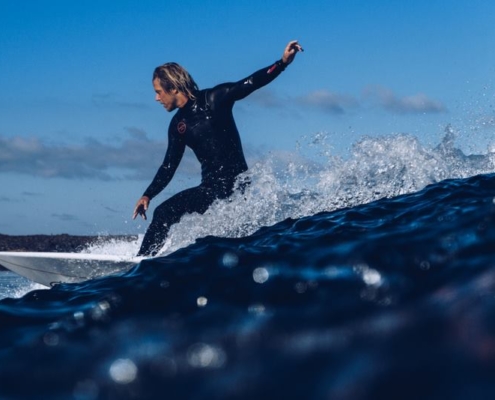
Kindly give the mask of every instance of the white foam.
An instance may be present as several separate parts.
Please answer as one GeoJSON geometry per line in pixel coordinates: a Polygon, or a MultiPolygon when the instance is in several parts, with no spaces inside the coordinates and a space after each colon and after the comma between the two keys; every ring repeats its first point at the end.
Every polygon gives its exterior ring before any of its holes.
{"type": "Polygon", "coordinates": [[[98,240],[94,243],[86,247],[81,253],[107,255],[116,255],[121,257],[124,259],[129,259],[135,256],[139,250],[140,244],[143,238],[143,235],[138,235],[137,239],[132,241],[125,239],[113,238],[109,240],[107,237],[103,236],[98,240]]]}
{"type": "Polygon", "coordinates": [[[19,298],[31,291],[36,290],[48,289],[47,287],[33,282],[14,273],[9,271],[0,271],[0,300],[6,298],[19,298]]]}
{"type": "Polygon", "coordinates": [[[467,156],[454,147],[454,134],[451,127],[447,127],[445,136],[441,143],[433,148],[422,145],[416,137],[406,134],[399,134],[380,137],[364,137],[353,145],[348,160],[332,155],[331,147],[326,144],[324,135],[318,134],[311,143],[317,143],[319,152],[316,158],[314,150],[311,158],[303,154],[303,150],[312,150],[307,146],[300,146],[299,152],[289,156],[285,153],[268,155],[265,159],[252,166],[247,174],[252,182],[244,194],[237,193],[228,201],[218,201],[203,215],[194,214],[184,216],[180,223],[171,228],[169,238],[161,253],[166,254],[192,243],[198,238],[210,235],[225,237],[240,237],[251,234],[263,226],[269,226],[288,218],[299,218],[321,212],[364,204],[379,199],[419,191],[428,185],[450,178],[463,178],[479,174],[495,172],[495,153],[488,150],[486,154],[467,156]]]}

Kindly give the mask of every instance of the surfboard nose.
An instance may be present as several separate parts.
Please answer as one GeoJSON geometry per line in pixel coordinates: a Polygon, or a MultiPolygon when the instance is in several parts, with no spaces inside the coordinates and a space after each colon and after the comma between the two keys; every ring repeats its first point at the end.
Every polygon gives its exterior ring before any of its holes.
{"type": "Polygon", "coordinates": [[[118,273],[125,272],[140,262],[141,258],[130,258],[126,259],[121,256],[111,255],[101,255],[78,253],[22,252],[0,252],[0,264],[6,268],[19,275],[48,287],[52,286],[59,283],[74,283],[118,273]]]}

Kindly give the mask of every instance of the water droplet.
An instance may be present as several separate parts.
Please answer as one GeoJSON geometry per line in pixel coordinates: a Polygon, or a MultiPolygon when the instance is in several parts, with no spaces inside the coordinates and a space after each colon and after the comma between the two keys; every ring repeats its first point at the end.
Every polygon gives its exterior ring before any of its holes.
{"type": "Polygon", "coordinates": [[[84,313],[82,311],[78,311],[73,314],[75,320],[81,322],[83,322],[84,318],[84,313]]]}
{"type": "Polygon", "coordinates": [[[202,343],[197,343],[193,345],[188,349],[187,359],[190,365],[197,368],[220,368],[225,364],[226,358],[225,352],[221,348],[202,343]]]}
{"type": "Polygon", "coordinates": [[[367,285],[378,286],[381,284],[382,280],[381,274],[377,271],[373,269],[368,269],[363,272],[363,280],[367,285]]]}
{"type": "Polygon", "coordinates": [[[262,304],[253,304],[248,307],[248,311],[249,313],[258,314],[263,314],[265,311],[265,306],[262,304]]]}
{"type": "Polygon", "coordinates": [[[232,268],[237,266],[239,261],[237,254],[230,252],[228,252],[224,254],[222,258],[222,265],[228,268],[232,268]]]}
{"type": "Polygon", "coordinates": [[[198,307],[205,307],[207,305],[208,301],[209,300],[205,297],[201,296],[197,298],[197,303],[198,307]]]}
{"type": "Polygon", "coordinates": [[[48,346],[57,346],[59,343],[59,336],[57,333],[53,332],[47,332],[43,337],[43,339],[44,343],[48,346]]]}
{"type": "Polygon", "coordinates": [[[253,272],[253,280],[257,283],[261,284],[265,283],[268,279],[269,277],[269,273],[267,269],[262,267],[257,267],[253,272]]]}
{"type": "Polygon", "coordinates": [[[383,283],[381,274],[376,270],[369,267],[365,264],[360,264],[355,266],[354,267],[354,271],[360,275],[366,285],[370,286],[379,286],[383,283]]]}
{"type": "Polygon", "coordinates": [[[66,322],[70,325],[70,329],[74,329],[83,327],[85,324],[85,316],[84,312],[80,311],[74,312],[73,319],[66,322]]]}
{"type": "Polygon", "coordinates": [[[91,313],[91,318],[96,321],[100,320],[104,320],[107,316],[110,310],[111,306],[109,302],[107,301],[100,301],[96,306],[92,308],[91,313]]]}
{"type": "Polygon", "coordinates": [[[297,293],[302,294],[306,292],[308,287],[308,285],[304,282],[299,282],[295,284],[294,288],[297,293]]]}
{"type": "Polygon", "coordinates": [[[420,264],[420,269],[425,270],[429,270],[430,268],[430,263],[427,261],[422,261],[420,264]]]}
{"type": "Polygon", "coordinates": [[[136,379],[138,370],[136,366],[132,360],[126,359],[117,359],[111,366],[109,371],[112,379],[117,383],[124,384],[128,384],[132,382],[136,379]]]}

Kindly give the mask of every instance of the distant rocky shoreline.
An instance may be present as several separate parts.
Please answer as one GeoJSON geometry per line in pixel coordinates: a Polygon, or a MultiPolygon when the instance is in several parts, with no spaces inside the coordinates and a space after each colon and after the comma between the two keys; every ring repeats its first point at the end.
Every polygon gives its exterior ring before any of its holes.
{"type": "Polygon", "coordinates": [[[137,239],[137,236],[126,235],[92,236],[75,236],[67,234],[49,235],[37,235],[15,236],[0,234],[0,251],[20,251],[53,252],[78,252],[95,243],[104,243],[113,240],[124,240],[133,241],[137,239]]]}

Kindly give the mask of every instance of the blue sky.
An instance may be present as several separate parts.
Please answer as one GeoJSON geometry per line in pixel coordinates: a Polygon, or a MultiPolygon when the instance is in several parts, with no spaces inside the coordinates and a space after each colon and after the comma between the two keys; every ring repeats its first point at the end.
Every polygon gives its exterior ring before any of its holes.
{"type": "MultiPolygon", "coordinates": [[[[466,152],[484,152],[492,140],[495,127],[494,100],[495,44],[495,3],[487,1],[421,0],[402,2],[387,0],[286,1],[113,1],[0,1],[0,234],[66,233],[83,234],[143,232],[143,224],[130,220],[133,206],[151,180],[166,151],[166,132],[171,115],[155,102],[150,75],[157,65],[174,60],[187,68],[201,88],[240,79],[278,59],[288,41],[297,38],[306,50],[276,81],[236,105],[235,114],[247,156],[251,163],[267,152],[294,151],[300,139],[321,132],[330,133],[334,154],[345,155],[351,145],[364,135],[388,135],[398,132],[410,133],[425,143],[438,144],[446,124],[452,124],[459,133],[457,145],[466,152]]],[[[189,154],[166,194],[199,183],[199,168],[189,154]]]]}

